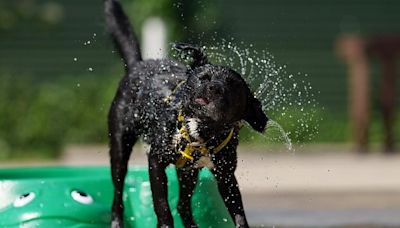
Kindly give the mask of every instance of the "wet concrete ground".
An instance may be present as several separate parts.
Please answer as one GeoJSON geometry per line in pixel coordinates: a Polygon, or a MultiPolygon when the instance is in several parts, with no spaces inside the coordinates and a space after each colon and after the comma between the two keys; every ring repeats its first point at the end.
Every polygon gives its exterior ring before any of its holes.
{"type": "MultiPolygon", "coordinates": [[[[319,146],[304,147],[293,153],[263,148],[240,147],[238,169],[236,173],[239,181],[248,218],[252,225],[256,227],[279,227],[283,228],[296,227],[342,227],[351,228],[400,227],[400,155],[392,156],[369,155],[365,156],[349,153],[346,147],[325,145],[319,146]]],[[[67,148],[62,157],[55,161],[0,162],[0,167],[50,165],[108,165],[108,154],[106,146],[72,146],[67,148]]],[[[131,165],[146,165],[145,150],[138,145],[133,155],[131,165]]]]}
{"type": "Polygon", "coordinates": [[[249,221],[253,224],[261,224],[265,227],[368,227],[374,226],[379,227],[387,226],[394,227],[400,227],[400,213],[399,194],[395,192],[343,192],[339,193],[335,192],[313,192],[307,193],[297,193],[275,194],[271,195],[265,194],[261,195],[255,194],[244,194],[244,201],[249,221]],[[397,202],[390,202],[394,200],[397,202]]]}

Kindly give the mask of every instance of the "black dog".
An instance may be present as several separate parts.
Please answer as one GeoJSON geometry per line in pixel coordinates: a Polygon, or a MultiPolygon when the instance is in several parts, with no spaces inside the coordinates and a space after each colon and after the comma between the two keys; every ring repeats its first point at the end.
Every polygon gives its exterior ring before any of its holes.
{"type": "Polygon", "coordinates": [[[158,220],[158,227],[173,227],[173,221],[167,199],[167,178],[164,169],[171,164],[176,164],[180,185],[180,196],[178,210],[186,227],[197,227],[191,214],[191,196],[197,180],[198,170],[202,167],[209,167],[216,178],[220,193],[231,216],[237,227],[248,227],[237,182],[234,173],[237,163],[238,134],[243,120],[247,121],[254,129],[260,132],[264,130],[267,120],[260,103],[253,95],[245,82],[239,74],[228,68],[210,64],[201,49],[190,45],[182,44],[174,46],[179,50],[190,55],[193,60],[189,68],[178,62],[171,60],[142,60],[138,42],[127,18],[117,0],[105,0],[106,23],[116,46],[125,64],[126,74],[121,81],[117,92],[111,106],[108,119],[112,176],[114,187],[114,199],[112,207],[112,227],[123,227],[123,202],[122,197],[124,180],[132,147],[140,135],[151,147],[148,157],[150,181],[156,215],[158,220]]]}

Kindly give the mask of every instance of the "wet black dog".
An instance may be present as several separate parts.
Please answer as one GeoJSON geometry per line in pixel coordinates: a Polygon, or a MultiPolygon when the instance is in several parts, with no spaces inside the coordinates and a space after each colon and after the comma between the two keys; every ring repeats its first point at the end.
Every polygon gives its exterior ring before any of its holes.
{"type": "Polygon", "coordinates": [[[253,95],[245,82],[239,74],[228,68],[211,64],[200,48],[185,44],[175,45],[176,48],[192,57],[193,61],[189,68],[178,62],[171,60],[142,60],[138,42],[127,18],[117,0],[105,0],[106,22],[115,44],[125,63],[126,74],[121,81],[110,110],[108,119],[112,176],[114,187],[114,199],[112,209],[112,227],[123,227],[123,206],[122,193],[128,162],[132,148],[139,136],[152,147],[148,155],[150,179],[155,211],[158,219],[158,227],[173,227],[173,221],[167,199],[167,178],[164,169],[171,164],[176,164],[180,185],[180,196],[178,210],[186,227],[197,227],[191,214],[191,196],[197,180],[198,170],[202,167],[209,167],[216,178],[220,193],[237,227],[248,227],[237,182],[234,173],[237,163],[237,155],[236,150],[241,122],[245,120],[256,130],[262,132],[268,120],[261,108],[261,104],[253,95]]]}

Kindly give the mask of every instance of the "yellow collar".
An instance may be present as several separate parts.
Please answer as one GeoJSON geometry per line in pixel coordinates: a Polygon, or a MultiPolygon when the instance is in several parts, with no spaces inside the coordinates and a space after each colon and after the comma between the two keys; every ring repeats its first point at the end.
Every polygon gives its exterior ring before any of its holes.
{"type": "Polygon", "coordinates": [[[176,167],[180,168],[183,167],[188,160],[194,160],[194,157],[192,156],[193,152],[198,151],[200,152],[202,156],[208,156],[211,154],[215,154],[221,151],[229,142],[232,139],[234,131],[234,128],[231,129],[227,137],[223,142],[216,147],[212,149],[208,148],[205,144],[201,144],[194,142],[192,142],[190,137],[189,132],[184,124],[185,119],[181,112],[177,116],[178,122],[182,123],[182,127],[179,130],[180,136],[188,142],[184,149],[178,151],[182,156],[178,158],[177,162],[176,163],[176,167]]]}

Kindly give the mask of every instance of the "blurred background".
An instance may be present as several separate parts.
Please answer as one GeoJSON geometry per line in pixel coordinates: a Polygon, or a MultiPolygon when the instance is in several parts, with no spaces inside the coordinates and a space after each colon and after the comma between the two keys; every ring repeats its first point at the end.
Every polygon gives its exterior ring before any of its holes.
{"type": "MultiPolygon", "coordinates": [[[[253,0],[249,1],[229,0],[121,0],[141,40],[146,57],[168,56],[171,42],[191,42],[206,46],[217,46],[227,40],[238,46],[251,47],[254,56],[265,51],[277,69],[281,66],[285,69],[281,77],[295,76],[292,82],[309,85],[304,102],[312,105],[297,107],[290,103],[305,95],[295,93],[266,110],[270,117],[280,124],[294,145],[294,150],[287,151],[287,142],[280,140],[268,140],[245,129],[242,134],[241,156],[238,173],[248,207],[249,220],[255,225],[310,226],[400,226],[400,180],[398,146],[400,139],[399,107],[400,103],[400,82],[398,69],[400,46],[400,2],[395,0],[341,0],[329,1],[303,0],[253,0]]],[[[0,166],[52,165],[67,164],[79,165],[108,164],[106,116],[118,83],[123,74],[123,68],[105,31],[102,0],[1,0],[0,5],[0,166]]],[[[144,149],[137,148],[133,157],[135,164],[144,164],[144,149]]],[[[285,89],[293,84],[282,83],[280,95],[294,92],[285,89]]],[[[261,82],[254,79],[252,86],[257,88],[261,82]]],[[[281,81],[279,75],[270,82],[281,81]]]]}

